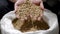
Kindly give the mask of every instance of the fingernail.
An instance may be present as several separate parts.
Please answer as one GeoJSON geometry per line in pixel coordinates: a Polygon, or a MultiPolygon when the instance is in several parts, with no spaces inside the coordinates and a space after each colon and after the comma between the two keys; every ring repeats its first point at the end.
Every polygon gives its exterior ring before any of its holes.
{"type": "Polygon", "coordinates": [[[38,17],[38,21],[42,20],[41,19],[41,17],[38,17]]]}
{"type": "Polygon", "coordinates": [[[20,18],[19,15],[16,15],[17,18],[20,18]]]}
{"type": "Polygon", "coordinates": [[[25,20],[27,20],[27,17],[25,17],[25,20]]]}
{"type": "Polygon", "coordinates": [[[32,15],[29,16],[32,18],[32,15]]]}

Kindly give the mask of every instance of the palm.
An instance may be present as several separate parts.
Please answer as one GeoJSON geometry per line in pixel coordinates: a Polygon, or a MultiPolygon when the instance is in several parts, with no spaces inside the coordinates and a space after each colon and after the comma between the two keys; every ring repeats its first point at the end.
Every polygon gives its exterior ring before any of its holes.
{"type": "MultiPolygon", "coordinates": [[[[41,0],[31,0],[31,3],[38,4],[40,4],[41,9],[44,9],[43,5],[41,0]]],[[[18,9],[19,5],[25,2],[25,0],[18,0],[15,4],[15,11],[18,9]]],[[[36,20],[40,20],[43,15],[43,14],[36,16],[32,19],[36,20]]],[[[19,15],[16,16],[19,17],[19,15]]],[[[33,15],[29,16],[32,17],[32,16],[33,15]]],[[[27,16],[26,17],[27,19],[27,16]]]]}

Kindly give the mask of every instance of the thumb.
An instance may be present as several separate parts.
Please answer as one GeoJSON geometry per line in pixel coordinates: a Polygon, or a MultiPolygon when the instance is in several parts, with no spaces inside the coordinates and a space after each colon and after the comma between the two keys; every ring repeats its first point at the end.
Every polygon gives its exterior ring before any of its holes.
{"type": "Polygon", "coordinates": [[[22,4],[26,1],[24,0],[17,0],[17,1],[14,6],[14,9],[17,10],[20,4],[22,4]]]}
{"type": "Polygon", "coordinates": [[[43,0],[42,2],[41,0],[40,7],[43,11],[44,9],[43,0]]]}

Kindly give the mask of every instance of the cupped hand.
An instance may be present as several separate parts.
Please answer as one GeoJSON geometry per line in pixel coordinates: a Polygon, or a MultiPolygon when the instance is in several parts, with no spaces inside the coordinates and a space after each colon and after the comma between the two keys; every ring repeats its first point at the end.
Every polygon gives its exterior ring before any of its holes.
{"type": "MultiPolygon", "coordinates": [[[[30,2],[34,4],[39,5],[42,10],[44,10],[44,8],[43,1],[41,0],[29,0],[30,2]]],[[[17,2],[15,4],[15,11],[18,9],[19,5],[25,3],[25,0],[17,0],[17,2]]],[[[43,14],[40,15],[35,17],[34,16],[34,20],[40,20],[42,18],[43,14]]],[[[17,19],[19,17],[17,14],[17,19]]],[[[32,17],[31,15],[30,17],[32,17]]],[[[26,16],[26,18],[27,18],[27,17],[26,16]]]]}
{"type": "MultiPolygon", "coordinates": [[[[31,2],[32,3],[40,6],[41,9],[44,10],[44,8],[43,1],[41,0],[30,0],[31,2]]],[[[33,20],[39,20],[40,21],[43,15],[43,13],[42,11],[41,15],[37,16],[34,17],[33,20]]],[[[31,17],[32,17],[32,16],[31,15],[31,17]]]]}

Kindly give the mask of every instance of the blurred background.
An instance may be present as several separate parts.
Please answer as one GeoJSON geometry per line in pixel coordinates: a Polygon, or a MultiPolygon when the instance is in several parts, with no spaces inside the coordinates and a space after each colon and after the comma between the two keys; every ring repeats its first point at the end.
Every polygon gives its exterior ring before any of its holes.
{"type": "MultiPolygon", "coordinates": [[[[60,20],[59,16],[60,18],[60,0],[43,0],[44,6],[45,8],[50,10],[57,15],[58,19],[58,22],[60,22],[59,20],[60,20]]],[[[9,0],[0,0],[0,19],[7,13],[10,11],[14,10],[14,3],[9,0]]],[[[60,23],[59,24],[60,26],[60,23]]],[[[1,31],[0,30],[0,32],[1,32],[1,31]]]]}

